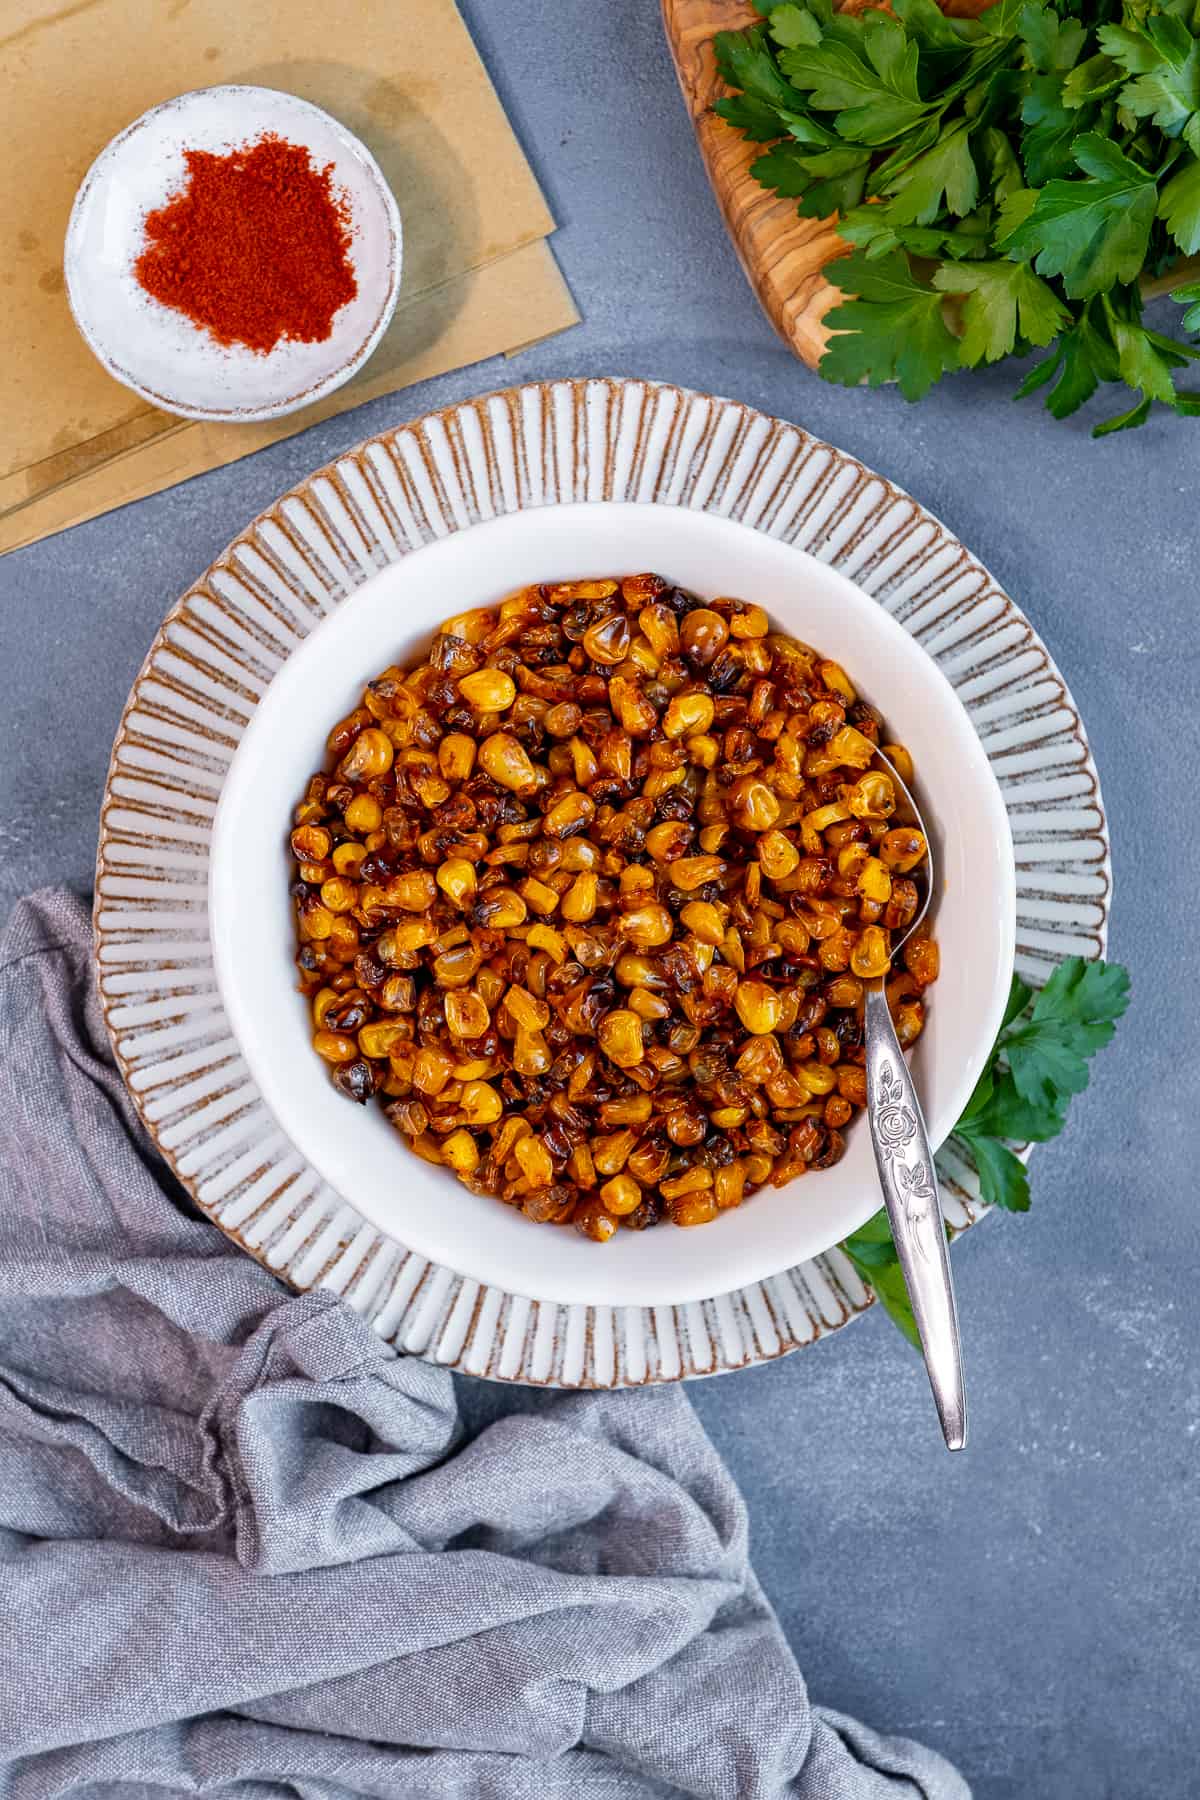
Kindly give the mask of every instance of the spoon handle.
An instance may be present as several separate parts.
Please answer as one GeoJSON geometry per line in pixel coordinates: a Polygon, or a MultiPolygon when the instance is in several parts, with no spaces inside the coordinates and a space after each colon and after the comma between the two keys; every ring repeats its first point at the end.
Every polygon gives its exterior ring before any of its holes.
{"type": "Polygon", "coordinates": [[[915,1318],[930,1383],[948,1450],[962,1449],[966,1436],[966,1406],[956,1306],[933,1159],[919,1102],[890,1017],[883,981],[868,984],[865,1009],[865,1029],[868,1123],[889,1221],[915,1318]]]}

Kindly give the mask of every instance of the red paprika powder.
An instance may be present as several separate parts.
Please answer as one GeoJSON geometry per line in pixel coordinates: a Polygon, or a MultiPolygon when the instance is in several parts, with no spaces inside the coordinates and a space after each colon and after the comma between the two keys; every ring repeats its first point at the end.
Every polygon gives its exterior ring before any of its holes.
{"type": "Polygon", "coordinates": [[[136,277],[147,294],[184,314],[222,345],[240,344],[265,355],[282,340],[307,343],[329,339],[335,313],[356,295],[358,286],[348,254],[351,237],[349,207],[331,185],[332,164],[315,169],[306,148],[269,134],[225,155],[186,150],[187,185],[145,219],[146,245],[135,266],[136,277]]]}

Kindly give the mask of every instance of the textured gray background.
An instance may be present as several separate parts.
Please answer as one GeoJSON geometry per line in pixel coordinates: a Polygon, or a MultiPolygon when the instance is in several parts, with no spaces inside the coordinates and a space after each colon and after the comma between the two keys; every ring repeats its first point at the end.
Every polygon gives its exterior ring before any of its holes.
{"type": "Polygon", "coordinates": [[[641,374],[732,395],[802,423],[899,482],[950,524],[1027,610],[1067,676],[1087,722],[1104,784],[1117,864],[1112,950],[1134,969],[1135,1006],[1060,1142],[1037,1154],[1032,1215],[987,1222],[955,1256],[974,1416],[970,1451],[951,1462],[940,1448],[920,1366],[878,1317],[770,1368],[694,1386],[694,1401],[748,1495],[757,1563],[817,1696],[882,1726],[923,1736],[960,1762],[982,1800],[1155,1800],[1198,1793],[1196,1432],[1200,1429],[1195,998],[1198,795],[1196,570],[1200,425],[1164,416],[1132,435],[1093,444],[1082,421],[1057,426],[1032,403],[1011,405],[1012,376],[960,377],[915,409],[894,393],[828,388],[792,361],[758,313],[718,220],[677,92],[653,0],[467,0],[466,16],[561,224],[555,246],[586,320],[583,327],[514,361],[479,367],[366,407],[252,458],[0,562],[0,865],[4,900],[49,880],[89,883],[99,797],[111,739],[131,680],[165,608],[257,510],[305,473],[365,435],[441,403],[517,379],[562,374],[641,374]]]}

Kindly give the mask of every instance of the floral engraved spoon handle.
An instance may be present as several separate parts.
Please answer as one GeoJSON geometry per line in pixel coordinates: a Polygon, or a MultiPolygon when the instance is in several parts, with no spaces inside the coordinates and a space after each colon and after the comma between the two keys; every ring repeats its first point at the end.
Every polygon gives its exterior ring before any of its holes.
{"type": "Polygon", "coordinates": [[[882,979],[868,984],[865,1008],[865,1032],[868,1123],[885,1205],[918,1330],[927,1372],[948,1450],[962,1449],[966,1436],[966,1407],[956,1305],[932,1154],[916,1092],[893,1027],[882,979]]]}

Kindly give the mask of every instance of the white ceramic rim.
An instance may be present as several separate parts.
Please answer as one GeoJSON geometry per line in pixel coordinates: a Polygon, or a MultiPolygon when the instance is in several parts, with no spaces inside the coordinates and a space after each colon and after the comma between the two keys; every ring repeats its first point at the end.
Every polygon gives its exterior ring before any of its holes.
{"type": "MultiPolygon", "coordinates": [[[[679,580],[682,538],[688,554],[719,569],[715,594],[733,562],[744,571],[740,597],[789,609],[776,623],[842,661],[860,686],[864,653],[852,647],[857,633],[887,669],[888,692],[864,687],[898,741],[911,743],[910,723],[952,738],[950,757],[961,779],[938,779],[918,756],[918,777],[969,815],[986,815],[973,889],[959,860],[960,905],[979,895],[977,977],[987,982],[987,1002],[947,1088],[943,1070],[961,1044],[942,1053],[936,1102],[927,1102],[926,1122],[934,1151],[948,1138],[985,1065],[1008,999],[1014,951],[1016,890],[1011,832],[1003,799],[973,724],[952,686],[915,639],[846,577],[799,549],[726,519],[680,507],[587,501],[483,521],[420,548],[368,581],[316,627],[275,676],[243,734],[224,781],[212,832],[209,893],[211,942],[224,1009],[253,1078],[275,1120],[308,1163],[378,1229],[471,1279],[557,1305],[684,1305],[711,1294],[716,1266],[730,1289],[760,1282],[827,1251],[877,1211],[881,1199],[861,1120],[837,1169],[781,1193],[770,1188],[701,1231],[624,1234],[603,1250],[568,1233],[551,1235],[419,1161],[375,1119],[331,1096],[320,1064],[296,1066],[296,1049],[308,1053],[305,1008],[296,999],[293,1019],[261,1008],[260,969],[271,963],[281,1002],[293,1001],[292,942],[278,940],[276,909],[259,908],[247,919],[247,898],[275,875],[281,895],[288,875],[282,846],[296,793],[281,793],[273,745],[300,718],[316,747],[309,767],[320,766],[323,731],[351,706],[374,671],[430,633],[405,624],[406,602],[436,590],[438,616],[497,601],[524,579],[560,579],[645,566],[679,580]],[[479,582],[473,562],[480,557],[506,574],[479,582]],[[313,684],[318,670],[354,668],[343,693],[339,673],[313,684]],[[295,1031],[287,1057],[279,1054],[280,1033],[295,1031]],[[313,719],[313,685],[320,687],[324,711],[313,719]],[[855,1204],[837,1200],[848,1187],[855,1204]]],[[[931,993],[935,1019],[951,1001],[948,982],[931,993]]]]}
{"type": "MultiPolygon", "coordinates": [[[[874,1298],[839,1250],[769,1281],[683,1307],[559,1307],[527,1300],[455,1275],[376,1231],[310,1170],[273,1123],[242,1062],[220,1007],[207,920],[208,839],[225,769],[270,677],[322,617],[381,566],[476,519],[583,498],[654,500],[716,512],[802,546],[849,575],[923,643],[965,702],[1006,799],[1017,867],[1017,973],[1037,987],[1064,956],[1099,957],[1105,950],[1113,874],[1100,783],[1079,712],[1052,657],[1018,607],[945,526],[901,489],[799,427],[733,401],[631,377],[537,382],[454,404],[384,432],[316,471],[254,519],[168,613],[135,680],[117,734],[101,811],[94,908],[98,994],[119,1067],[150,1138],[200,1210],[236,1244],[295,1289],[334,1293],[399,1350],[486,1379],[572,1389],[649,1385],[737,1370],[811,1346],[866,1312],[874,1298]]],[[[963,1231],[985,1214],[975,1172],[953,1139],[937,1155],[943,1209],[952,1231],[963,1231]]]]}
{"type": "Polygon", "coordinates": [[[147,109],[107,143],[93,161],[79,186],[72,207],[64,243],[64,272],[68,303],[77,328],[95,357],[118,382],[164,412],[191,420],[232,423],[256,423],[283,417],[315,403],[344,385],[371,357],[394,316],[401,285],[403,254],[402,222],[396,199],[373,154],[351,130],[322,108],[285,90],[254,84],[229,83],[189,90],[147,109]],[[338,367],[320,381],[280,401],[253,408],[208,408],[186,405],[143,384],[91,330],[75,300],[74,285],[84,279],[79,251],[82,222],[94,188],[125,143],[153,117],[194,98],[215,93],[252,97],[264,94],[283,99],[300,114],[319,119],[335,135],[372,178],[389,221],[389,281],[377,319],[368,334],[338,367]]]}

